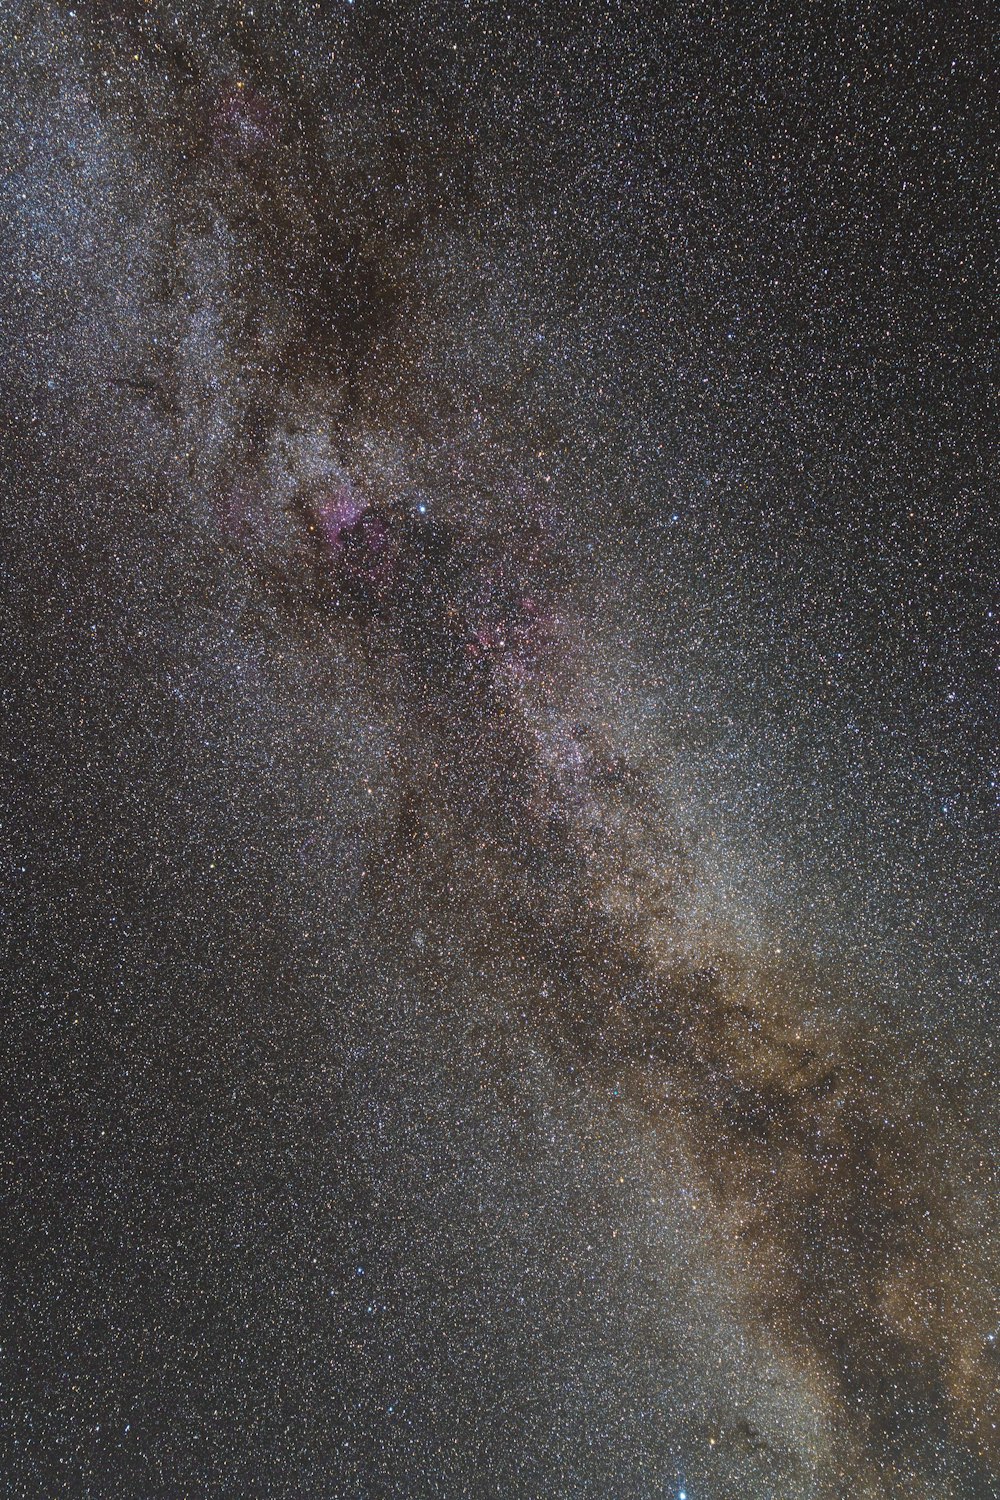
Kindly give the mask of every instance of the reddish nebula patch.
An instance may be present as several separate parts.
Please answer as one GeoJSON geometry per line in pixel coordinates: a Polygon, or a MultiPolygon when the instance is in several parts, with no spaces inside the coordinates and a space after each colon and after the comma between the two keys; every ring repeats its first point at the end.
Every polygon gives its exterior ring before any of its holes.
{"type": "Polygon", "coordinates": [[[465,650],[469,659],[487,662],[510,681],[522,681],[543,667],[557,645],[558,623],[549,606],[529,597],[522,597],[502,612],[493,612],[473,620],[465,650]]]}
{"type": "Polygon", "coordinates": [[[351,520],[345,519],[337,532],[335,545],[328,544],[332,558],[337,562],[338,573],[346,583],[353,584],[365,594],[381,595],[395,577],[400,545],[385,513],[372,510],[363,504],[351,520]]]}
{"type": "Polygon", "coordinates": [[[316,508],[316,527],[322,546],[335,558],[339,557],[344,547],[345,539],[369,508],[368,502],[356,493],[351,485],[345,483],[337,488],[335,492],[321,501],[316,508]]]}

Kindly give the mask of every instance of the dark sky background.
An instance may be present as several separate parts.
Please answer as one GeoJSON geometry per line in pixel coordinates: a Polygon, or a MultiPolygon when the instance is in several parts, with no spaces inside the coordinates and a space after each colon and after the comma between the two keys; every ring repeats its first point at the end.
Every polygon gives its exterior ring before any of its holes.
{"type": "Polygon", "coordinates": [[[0,1473],[11,1497],[599,1497],[603,1500],[987,1500],[1000,1494],[996,1054],[998,761],[996,55],[989,7],[920,7],[901,21],[872,6],[119,3],[14,4],[4,9],[0,291],[2,385],[5,1045],[0,1473]]]}

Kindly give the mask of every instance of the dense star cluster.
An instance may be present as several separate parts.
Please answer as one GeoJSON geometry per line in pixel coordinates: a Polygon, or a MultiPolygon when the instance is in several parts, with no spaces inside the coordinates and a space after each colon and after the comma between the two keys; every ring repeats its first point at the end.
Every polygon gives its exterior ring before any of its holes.
{"type": "Polygon", "coordinates": [[[633,5],[349,0],[12,0],[2,18],[3,703],[8,726],[2,850],[8,1106],[2,1140],[8,1255],[0,1361],[0,1489],[13,1497],[592,1497],[619,1500],[988,1500],[1000,1494],[1000,1244],[996,1075],[999,569],[995,518],[996,59],[987,8],[925,7],[901,23],[873,5],[633,5]]]}

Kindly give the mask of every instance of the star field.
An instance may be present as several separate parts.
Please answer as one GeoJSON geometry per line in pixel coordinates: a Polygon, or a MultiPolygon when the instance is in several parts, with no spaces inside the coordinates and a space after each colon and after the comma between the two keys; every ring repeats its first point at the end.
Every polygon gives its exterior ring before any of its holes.
{"type": "Polygon", "coordinates": [[[0,1357],[0,1472],[14,1497],[599,1497],[603,1500],[987,1500],[1000,1492],[996,1061],[999,591],[995,494],[996,54],[987,12],[932,6],[901,21],[875,6],[278,3],[16,2],[2,18],[3,699],[6,723],[2,865],[8,1058],[3,1160],[8,1260],[0,1357]]]}

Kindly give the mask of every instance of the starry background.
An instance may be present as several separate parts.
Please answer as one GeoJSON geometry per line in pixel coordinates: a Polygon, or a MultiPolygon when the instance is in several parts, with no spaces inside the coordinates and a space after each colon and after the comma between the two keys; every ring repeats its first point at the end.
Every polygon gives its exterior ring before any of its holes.
{"type": "Polygon", "coordinates": [[[689,1500],[977,1499],[999,1495],[995,1002],[997,976],[996,77],[989,7],[922,7],[904,20],[869,5],[259,4],[11,3],[4,12],[0,288],[3,470],[5,1099],[1,1470],[10,1496],[661,1496],[689,1500]]]}

